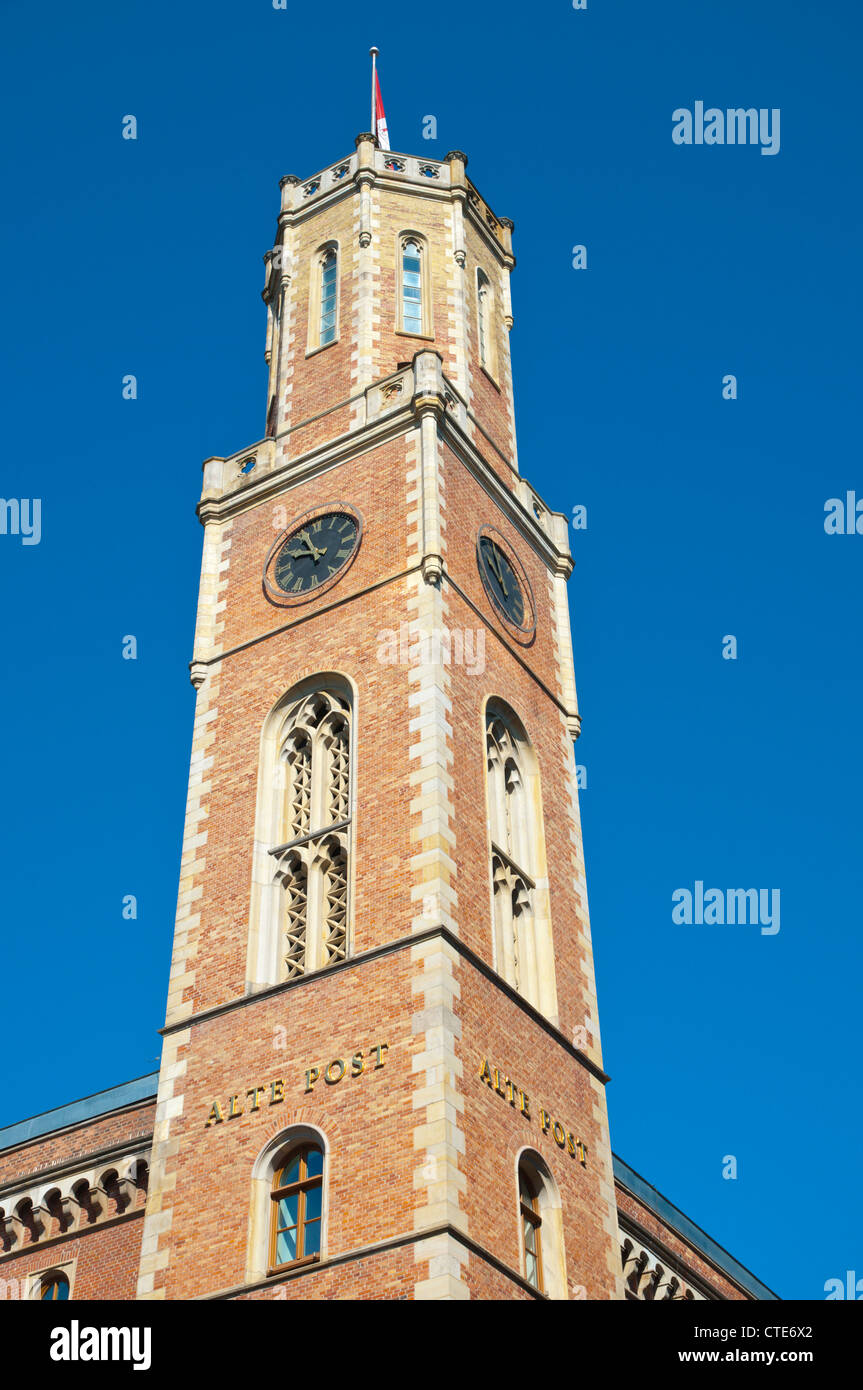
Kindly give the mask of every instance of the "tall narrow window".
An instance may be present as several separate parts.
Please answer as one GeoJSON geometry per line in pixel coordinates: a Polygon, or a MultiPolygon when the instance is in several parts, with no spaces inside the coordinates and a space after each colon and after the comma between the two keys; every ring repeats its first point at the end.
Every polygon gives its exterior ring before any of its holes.
{"type": "Polygon", "coordinates": [[[528,1283],[540,1292],[544,1292],[542,1261],[542,1220],[539,1200],[541,1188],[535,1176],[523,1163],[519,1168],[519,1202],[522,1228],[525,1274],[528,1283]]]}
{"type": "Polygon", "coordinates": [[[496,376],[496,359],[494,329],[494,294],[489,279],[483,270],[477,269],[478,336],[480,364],[492,377],[496,376]]]}
{"type": "Polygon", "coordinates": [[[556,995],[538,773],[535,756],[519,720],[500,702],[491,702],[486,715],[487,784],[494,928],[494,960],[497,972],[550,1018],[556,1018],[556,995]]]}
{"type": "Polygon", "coordinates": [[[406,332],[421,335],[424,330],[423,297],[423,248],[418,240],[410,238],[402,242],[401,255],[401,279],[402,329],[406,332]]]}
{"type": "Polygon", "coordinates": [[[349,698],[334,689],[318,689],[295,700],[284,713],[278,735],[274,782],[276,799],[274,833],[277,845],[268,852],[282,896],[280,911],[281,960],[280,979],[291,979],[345,958],[347,953],[351,816],[351,715],[349,698]]]}
{"type": "Polygon", "coordinates": [[[323,1153],[317,1145],[306,1144],[294,1150],[276,1172],[273,1180],[270,1249],[270,1268],[274,1270],[320,1258],[321,1244],[323,1180],[323,1153]]]}
{"type": "Polygon", "coordinates": [[[335,341],[337,310],[337,256],[335,251],[331,249],[326,252],[321,263],[320,320],[319,342],[322,346],[335,341]]]}

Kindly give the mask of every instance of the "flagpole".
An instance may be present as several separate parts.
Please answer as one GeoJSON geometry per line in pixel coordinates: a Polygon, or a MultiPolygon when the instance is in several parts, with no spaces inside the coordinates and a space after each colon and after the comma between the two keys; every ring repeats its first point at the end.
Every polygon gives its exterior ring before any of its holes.
{"type": "Polygon", "coordinates": [[[379,52],[378,48],[373,46],[370,50],[370,54],[372,58],[371,101],[371,130],[374,135],[377,136],[376,111],[376,58],[379,52]]]}

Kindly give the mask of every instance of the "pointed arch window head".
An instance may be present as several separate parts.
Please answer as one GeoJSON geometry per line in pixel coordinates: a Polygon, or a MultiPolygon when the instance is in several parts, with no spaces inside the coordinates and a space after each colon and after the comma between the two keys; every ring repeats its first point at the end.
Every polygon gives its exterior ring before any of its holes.
{"type": "Polygon", "coordinates": [[[425,308],[426,285],[425,250],[424,246],[418,237],[408,236],[401,241],[401,331],[421,336],[426,333],[428,318],[425,308]]]}
{"type": "Polygon", "coordinates": [[[352,834],[351,743],[351,703],[348,695],[336,689],[320,688],[299,697],[287,707],[277,740],[275,847],[269,850],[270,862],[275,861],[274,882],[281,890],[280,917],[281,957],[280,979],[292,979],[346,958],[348,949],[350,865],[352,834]]]}
{"type": "Polygon", "coordinates": [[[322,1149],[316,1144],[303,1144],[292,1151],[276,1171],[273,1177],[269,1267],[273,1271],[320,1258],[321,1246],[324,1161],[322,1149]]]}

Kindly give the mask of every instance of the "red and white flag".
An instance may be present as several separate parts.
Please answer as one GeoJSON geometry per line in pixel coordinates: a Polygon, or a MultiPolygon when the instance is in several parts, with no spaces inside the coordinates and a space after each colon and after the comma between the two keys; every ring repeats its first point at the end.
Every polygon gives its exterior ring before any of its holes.
{"type": "Polygon", "coordinates": [[[379,148],[389,151],[390,147],[387,124],[378,76],[375,69],[374,79],[375,83],[375,133],[378,139],[379,148]]]}

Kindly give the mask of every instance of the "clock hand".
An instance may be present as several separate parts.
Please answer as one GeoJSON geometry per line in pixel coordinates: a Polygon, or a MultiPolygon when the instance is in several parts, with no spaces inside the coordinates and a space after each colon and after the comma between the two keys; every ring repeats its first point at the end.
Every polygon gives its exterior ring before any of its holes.
{"type": "Polygon", "coordinates": [[[494,563],[494,569],[503,591],[505,598],[508,593],[508,588],[501,569],[500,558],[496,550],[492,548],[491,553],[494,563]]]}
{"type": "Polygon", "coordinates": [[[309,548],[315,559],[315,563],[317,563],[317,559],[326,554],[327,550],[326,546],[322,549],[316,546],[307,532],[304,532],[302,538],[304,542],[309,548]]]}
{"type": "Polygon", "coordinates": [[[293,551],[287,553],[293,558],[303,558],[307,555],[310,555],[316,565],[319,558],[326,554],[326,548],[322,549],[315,546],[305,535],[302,539],[304,544],[307,548],[306,551],[293,551]]]}

